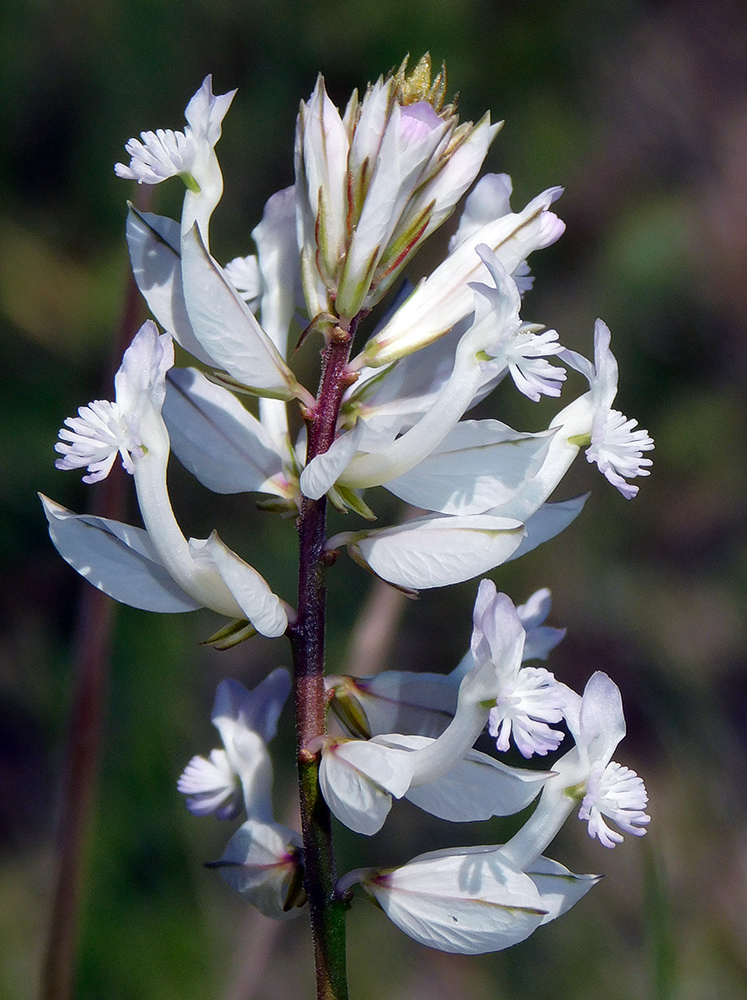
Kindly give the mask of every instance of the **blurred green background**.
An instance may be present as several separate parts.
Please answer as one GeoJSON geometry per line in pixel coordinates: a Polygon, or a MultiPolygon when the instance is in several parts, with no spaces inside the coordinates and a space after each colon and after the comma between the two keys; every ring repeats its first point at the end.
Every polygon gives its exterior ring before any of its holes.
{"type": "MultiPolygon", "coordinates": [[[[238,87],[219,148],[227,192],[212,221],[213,250],[221,261],[251,251],[250,234],[270,193],[292,182],[293,129],[298,100],[311,92],[319,69],[337,103],[410,53],[445,60],[465,118],[507,119],[486,166],[513,175],[515,207],[551,184],[567,187],[557,209],[569,228],[560,242],[531,260],[537,279],[522,315],[557,328],[565,345],[589,353],[595,317],[608,321],[622,372],[618,405],[657,438],[653,474],[630,504],[583,462],[562,486],[563,497],[593,487],[584,515],[564,535],[492,576],[518,603],[541,585],[554,590],[552,623],[570,630],[549,664],[560,678],[580,688],[594,669],[607,669],[623,690],[630,734],[616,756],[646,777],[653,819],[648,836],[606,852],[572,820],[549,852],[575,870],[609,876],[573,911],[509,952],[477,959],[441,955],[413,944],[368,903],[357,901],[348,924],[353,1000],[573,998],[577,1000],[729,1000],[747,997],[747,673],[745,659],[745,383],[747,359],[747,8],[741,0],[595,0],[356,0],[212,0],[11,0],[0,15],[0,317],[4,396],[0,450],[2,589],[0,597],[0,999],[19,1000],[36,996],[52,887],[59,784],[72,681],[71,634],[83,585],[50,547],[36,489],[77,510],[89,509],[92,497],[76,476],[54,471],[52,446],[62,419],[90,399],[108,395],[127,272],[123,225],[130,187],[112,174],[125,140],[145,129],[182,128],[184,105],[209,71],[217,93],[238,87]]],[[[118,607],[100,787],[85,890],[77,996],[83,1000],[293,1000],[314,995],[306,920],[275,926],[253,915],[202,862],[221,855],[229,830],[215,820],[190,818],[175,791],[175,779],[190,756],[216,745],[208,714],[216,681],[231,674],[252,685],[272,666],[290,662],[285,643],[257,640],[225,655],[197,646],[218,624],[210,613],[161,617],[118,607]]],[[[246,497],[216,499],[174,468],[174,506],[190,535],[216,528],[293,600],[293,525],[256,512],[246,497]]],[[[391,667],[449,670],[467,647],[474,582],[409,601],[392,631],[391,667]]],[[[456,831],[402,807],[372,841],[340,837],[341,868],[397,863],[432,847],[502,840],[501,823],[456,831]]],[[[370,582],[345,556],[331,574],[330,666],[338,670],[370,582]]],[[[506,386],[486,410],[530,430],[546,424],[555,404],[520,406],[506,386]]],[[[292,724],[284,715],[276,754],[278,811],[292,801],[292,724]]],[[[179,212],[178,183],[156,190],[157,211],[179,212]]],[[[421,270],[444,248],[448,226],[415,263],[421,270]]],[[[389,500],[371,495],[384,523],[397,513],[389,500]]]]}

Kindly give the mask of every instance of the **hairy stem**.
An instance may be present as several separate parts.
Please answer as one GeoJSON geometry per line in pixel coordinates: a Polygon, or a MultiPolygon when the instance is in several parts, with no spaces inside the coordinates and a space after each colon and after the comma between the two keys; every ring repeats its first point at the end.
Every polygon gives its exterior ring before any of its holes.
{"type": "MultiPolygon", "coordinates": [[[[306,749],[313,739],[326,733],[326,703],[324,687],[324,647],[327,557],[324,550],[326,539],[326,497],[316,500],[305,499],[298,523],[300,553],[298,618],[289,630],[294,658],[297,738],[301,816],[304,845],[305,888],[308,896],[315,955],[318,1000],[345,1000],[347,993],[345,958],[345,904],[337,898],[335,887],[337,879],[332,844],[330,812],[320,792],[318,781],[318,757],[306,749]]],[[[336,328],[324,352],[321,382],[315,406],[307,412],[308,444],[307,461],[327,451],[333,441],[342,396],[350,381],[347,366],[355,324],[355,320],[349,330],[336,328]]]]}

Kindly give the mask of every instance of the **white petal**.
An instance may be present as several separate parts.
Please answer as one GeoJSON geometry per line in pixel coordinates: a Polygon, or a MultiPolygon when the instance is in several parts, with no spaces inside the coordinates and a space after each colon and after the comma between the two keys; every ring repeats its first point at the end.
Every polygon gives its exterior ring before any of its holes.
{"type": "Polygon", "coordinates": [[[217,688],[211,716],[214,725],[223,734],[223,723],[219,720],[232,720],[241,727],[258,733],[266,744],[276,735],[279,716],[291,690],[291,680],[289,672],[283,668],[276,668],[254,688],[249,690],[241,683],[231,679],[226,679],[220,682],[217,688]]]}
{"type": "Polygon", "coordinates": [[[512,183],[509,175],[489,173],[480,178],[468,196],[461,214],[458,227],[449,244],[449,253],[476,233],[485,225],[511,213],[510,198],[512,191],[512,183]]]}
{"type": "Polygon", "coordinates": [[[265,204],[261,222],[251,232],[258,250],[258,263],[262,278],[261,313],[262,327],[273,342],[282,356],[286,358],[288,331],[295,309],[295,292],[300,286],[300,268],[298,247],[296,239],[295,194],[294,187],[288,187],[273,194],[265,204]]]}
{"type": "Polygon", "coordinates": [[[358,421],[354,429],[339,436],[325,453],[318,455],[310,461],[301,474],[299,483],[303,495],[316,501],[329,490],[349,464],[356,452],[366,428],[364,421],[358,421]]]}
{"type": "Polygon", "coordinates": [[[356,769],[367,778],[375,782],[386,791],[399,799],[410,786],[413,769],[412,757],[407,751],[393,748],[376,740],[345,740],[331,748],[332,757],[340,761],[345,761],[349,768],[356,769]]]}
{"type": "Polygon", "coordinates": [[[185,110],[185,118],[191,128],[199,138],[204,140],[212,146],[216,144],[221,135],[221,123],[227,112],[235,95],[236,89],[221,95],[214,95],[212,91],[212,75],[207,75],[202,84],[190,100],[185,110]]]}
{"type": "Polygon", "coordinates": [[[353,832],[368,836],[373,835],[381,829],[391,808],[392,800],[390,795],[373,782],[363,780],[354,773],[331,764],[325,768],[323,763],[319,775],[320,787],[325,800],[334,816],[353,832]]]}
{"type": "Polygon", "coordinates": [[[268,823],[250,819],[241,825],[229,842],[220,861],[210,865],[217,868],[224,881],[241,894],[243,898],[266,916],[278,920],[286,920],[298,915],[306,897],[300,886],[300,838],[296,832],[275,823],[268,823]]]}
{"type": "MultiPolygon", "coordinates": [[[[346,725],[346,701],[352,702],[351,711],[357,716],[362,710],[367,736],[392,733],[413,733],[435,738],[441,734],[451,721],[456,710],[458,685],[449,675],[402,671],[384,671],[377,675],[365,678],[329,678],[331,688],[335,696],[331,706],[342,723],[346,725]]],[[[360,737],[360,731],[351,733],[360,737]]]]}
{"type": "Polygon", "coordinates": [[[594,342],[594,373],[591,385],[595,403],[597,407],[610,407],[616,395],[618,382],[618,366],[615,358],[611,350],[611,335],[609,327],[599,318],[595,323],[594,342]]]}
{"type": "Polygon", "coordinates": [[[381,578],[397,586],[416,590],[449,585],[473,578],[505,562],[520,544],[524,534],[524,526],[515,520],[485,515],[471,515],[462,517],[439,516],[416,519],[391,528],[338,536],[328,542],[329,549],[342,542],[353,545],[353,551],[381,578]]]}
{"type": "Polygon", "coordinates": [[[116,600],[137,608],[164,613],[191,611],[203,606],[185,593],[175,582],[160,562],[146,532],[142,529],[92,515],[78,515],[40,494],[49,524],[50,537],[63,558],[78,572],[96,587],[116,600]]]}
{"type": "Polygon", "coordinates": [[[504,949],[525,939],[543,920],[547,912],[532,879],[508,864],[494,848],[480,847],[424,855],[387,874],[365,873],[361,880],[363,885],[397,926],[420,943],[446,952],[464,954],[480,954],[504,949]]]}
{"type": "Polygon", "coordinates": [[[523,435],[497,420],[461,421],[431,454],[409,472],[386,483],[387,489],[414,506],[447,514],[478,514],[506,502],[514,496],[537,471],[545,456],[553,435],[552,431],[523,435]]]}
{"type": "Polygon", "coordinates": [[[538,889],[543,905],[548,911],[541,923],[547,923],[565,913],[601,880],[601,876],[591,875],[576,875],[559,863],[541,855],[528,868],[526,872],[538,889]]]}
{"type": "Polygon", "coordinates": [[[410,785],[414,763],[409,752],[363,740],[338,741],[331,741],[323,750],[319,776],[321,790],[333,814],[354,832],[371,836],[381,828],[391,808],[392,794],[399,799],[410,785]]]}
{"type": "Polygon", "coordinates": [[[364,353],[366,362],[377,367],[417,350],[441,336],[474,310],[474,297],[471,284],[476,281],[484,282],[487,277],[486,267],[474,250],[476,246],[484,243],[492,250],[510,275],[532,251],[549,245],[561,235],[564,225],[547,209],[557,195],[557,189],[550,189],[531,201],[521,213],[506,215],[483,226],[458,246],[430,276],[419,284],[413,293],[389,321],[367,344],[364,353]]]}
{"type": "Polygon", "coordinates": [[[542,504],[537,511],[528,518],[525,525],[525,536],[518,547],[509,555],[505,561],[509,561],[518,558],[559,534],[569,526],[581,512],[589,494],[585,494],[579,497],[566,501],[542,504]]]}
{"type": "Polygon", "coordinates": [[[193,227],[182,239],[182,268],[186,308],[195,336],[218,365],[243,384],[259,393],[282,399],[293,398],[297,385],[294,376],[247,306],[224,276],[222,270],[207,251],[197,228],[193,227]]]}
{"type": "MultiPolygon", "coordinates": [[[[472,750],[444,776],[410,789],[405,794],[405,798],[432,815],[453,822],[472,822],[486,820],[494,816],[505,816],[515,814],[532,802],[550,776],[550,772],[534,771],[509,767],[479,751],[472,750]]],[[[389,734],[383,738],[389,744],[416,750],[429,746],[432,741],[425,736],[408,736],[389,734]]]]}
{"type": "Polygon", "coordinates": [[[323,79],[320,75],[309,103],[302,103],[298,121],[296,139],[296,192],[308,206],[300,215],[311,232],[299,233],[299,246],[306,245],[308,236],[314,242],[315,230],[318,237],[323,270],[330,279],[334,277],[344,249],[347,209],[347,172],[349,145],[347,133],[338,110],[327,95],[323,79]]]}
{"type": "Polygon", "coordinates": [[[258,309],[261,292],[261,278],[256,254],[235,258],[224,265],[224,274],[236,289],[252,311],[255,315],[258,309]]]}
{"type": "Polygon", "coordinates": [[[533,593],[523,605],[517,606],[516,610],[522,623],[526,630],[534,628],[544,623],[551,611],[551,591],[547,588],[541,588],[533,593]]]}
{"type": "Polygon", "coordinates": [[[273,770],[272,761],[265,742],[260,735],[230,720],[220,718],[213,721],[221,734],[228,758],[241,783],[245,808],[247,817],[269,822],[273,819],[272,796],[273,770]]]}
{"type": "Polygon", "coordinates": [[[165,394],[165,376],[174,363],[173,340],[169,334],[160,334],[153,320],[146,320],[134,336],[130,345],[124,353],[121,365],[114,378],[116,399],[127,417],[136,414],[140,416],[145,407],[151,407],[160,412],[165,394]]]}
{"type": "Polygon", "coordinates": [[[533,660],[546,660],[551,650],[555,648],[566,634],[566,630],[547,626],[540,626],[528,630],[523,657],[524,661],[533,660]]]}
{"type": "MultiPolygon", "coordinates": [[[[270,637],[278,637],[284,633],[288,624],[287,614],[280,598],[273,593],[262,576],[222,542],[217,533],[213,533],[204,543],[221,577],[242,610],[260,634],[270,637]]],[[[190,542],[191,549],[197,543],[193,538],[190,542]]]]}
{"type": "Polygon", "coordinates": [[[172,369],[168,378],[168,386],[163,415],[168,427],[173,451],[184,466],[204,485],[215,492],[224,494],[256,491],[287,497],[292,492],[283,474],[283,463],[260,422],[248,411],[230,391],[212,382],[195,369],[172,369]]]}
{"type": "Polygon", "coordinates": [[[624,736],[626,731],[621,695],[618,687],[605,672],[596,671],[588,681],[584,690],[580,711],[579,732],[571,732],[579,747],[585,754],[591,764],[598,763],[605,765],[609,762],[615,749],[624,736]]]}
{"type": "Polygon", "coordinates": [[[475,666],[462,682],[475,687],[481,685],[482,689],[477,696],[480,700],[495,699],[506,678],[514,678],[517,674],[521,663],[525,638],[525,631],[513,603],[506,594],[498,593],[493,580],[485,579],[480,582],[473,610],[473,629],[471,637],[470,649],[475,666]]]}
{"type": "Polygon", "coordinates": [[[217,367],[216,362],[195,338],[185,306],[181,272],[180,225],[173,220],[150,213],[140,212],[130,204],[126,227],[126,235],[134,278],[151,311],[162,327],[169,332],[182,347],[198,360],[212,367],[217,367]]]}
{"type": "Polygon", "coordinates": [[[543,625],[551,610],[551,595],[549,589],[543,588],[534,593],[525,604],[517,607],[517,613],[527,633],[523,657],[524,660],[547,659],[550,651],[564,638],[566,630],[543,625]]]}

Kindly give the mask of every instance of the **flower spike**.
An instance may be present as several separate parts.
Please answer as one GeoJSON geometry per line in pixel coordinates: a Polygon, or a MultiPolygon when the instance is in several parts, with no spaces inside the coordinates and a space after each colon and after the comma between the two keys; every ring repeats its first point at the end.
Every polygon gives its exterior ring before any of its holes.
{"type": "Polygon", "coordinates": [[[294,661],[301,835],[274,820],[270,744],[292,684],[289,672],[277,668],[251,691],[231,679],[218,684],[212,714],[220,745],[189,760],[176,784],[190,814],[239,821],[221,857],[207,865],[263,915],[284,921],[309,904],[320,995],[346,996],[341,918],[356,883],[416,942],[451,953],[479,954],[509,947],[569,910],[599,879],[573,873],[543,853],[573,812],[606,849],[646,832],[648,795],[637,773],[611,759],[626,730],[620,691],[606,674],[595,672],[580,697],[541,665],[565,631],[548,626],[550,591],[538,591],[519,608],[487,578],[476,589],[469,649],[450,674],[394,670],[371,677],[324,677],[326,576],[343,544],[360,566],[407,595],[480,577],[554,537],[578,516],[587,498],[550,499],[581,451],[627,499],[638,492],[631,479],[649,474],[652,438],[615,408],[619,371],[604,322],[595,323],[593,362],[563,347],[555,330],[522,318],[523,299],[533,284],[528,258],[558,240],[565,226],[552,209],[563,189],[552,186],[513,212],[511,179],[504,174],[477,175],[502,122],[460,122],[455,99],[447,104],[445,66],[434,78],[428,53],[408,72],[408,59],[337,109],[320,76],[296,118],[294,185],[272,194],[246,248],[224,267],[211,252],[208,226],[224,188],[216,147],[235,92],[215,95],[208,75],[186,106],[184,130],[156,129],[126,142],[129,163],[115,164],[117,176],[151,186],[176,176],[186,185],[180,222],[130,207],[126,232],[133,276],[152,314],[125,351],[112,400],[95,400],[64,421],[55,447],[57,468],[79,471],[88,484],[105,479],[118,457],[134,482],[143,528],[71,511],[42,496],[52,541],[67,562],[101,591],[134,607],[169,614],[208,608],[227,618],[204,644],[225,650],[254,635],[289,637],[294,661]],[[167,478],[171,448],[186,471],[215,494],[261,494],[260,509],[294,518],[299,537],[298,612],[213,531],[207,538],[186,538],[172,510],[167,478]],[[399,798],[448,823],[481,822],[529,811],[506,844],[451,848],[419,855],[402,866],[354,870],[336,882],[329,815],[365,837],[378,833],[399,798]],[[499,384],[545,406],[565,389],[563,362],[582,373],[590,387],[537,430],[525,433],[473,411],[499,384]],[[382,486],[410,507],[409,519],[374,528],[357,523],[328,539],[324,506],[376,521],[364,491],[382,486]],[[445,258],[428,276],[393,287],[424,241],[446,220],[470,188],[445,258]],[[317,395],[298,382],[289,345],[317,335],[324,343],[317,395]],[[389,291],[393,295],[356,358],[350,349],[389,291]],[[508,766],[504,753],[549,759],[547,769],[508,766]],[[174,370],[174,339],[201,367],[174,370]],[[327,729],[329,708],[343,727],[327,729]],[[557,753],[569,733],[574,746],[557,753]]]}

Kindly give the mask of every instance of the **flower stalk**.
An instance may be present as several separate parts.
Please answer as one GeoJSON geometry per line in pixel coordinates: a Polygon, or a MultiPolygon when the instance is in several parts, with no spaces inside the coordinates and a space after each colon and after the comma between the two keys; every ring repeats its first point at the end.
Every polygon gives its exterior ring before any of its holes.
{"type": "MultiPolygon", "coordinates": [[[[309,752],[308,745],[326,733],[326,695],[324,681],[325,651],[326,571],[333,560],[326,551],[326,496],[316,500],[304,499],[297,523],[299,538],[299,588],[298,615],[289,632],[293,653],[300,805],[304,851],[305,888],[308,897],[315,953],[318,1000],[343,1000],[347,995],[344,916],[347,906],[336,894],[337,877],[333,852],[330,809],[320,793],[318,777],[319,767],[318,756],[309,752]]],[[[353,320],[348,331],[336,326],[323,353],[321,380],[315,407],[306,412],[309,458],[325,453],[333,442],[343,392],[352,383],[346,367],[357,321],[353,320]]]]}

